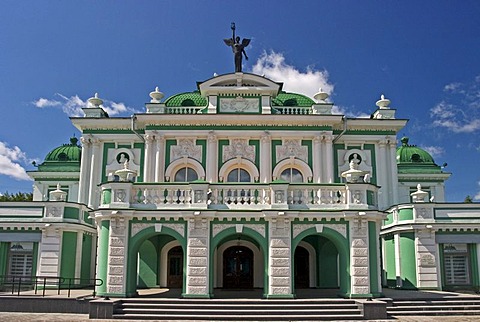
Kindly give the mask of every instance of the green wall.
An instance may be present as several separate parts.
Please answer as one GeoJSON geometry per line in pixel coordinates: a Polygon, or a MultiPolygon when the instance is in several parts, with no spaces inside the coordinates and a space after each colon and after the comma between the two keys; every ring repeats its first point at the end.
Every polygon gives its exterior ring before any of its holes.
{"type": "Polygon", "coordinates": [[[87,280],[92,276],[91,271],[92,249],[92,244],[93,240],[91,235],[83,234],[82,256],[81,268],[81,272],[80,276],[82,279],[81,283],[87,283],[87,280]]]}
{"type": "Polygon", "coordinates": [[[74,278],[75,276],[76,255],[77,249],[77,232],[71,232],[65,231],[63,233],[62,244],[61,257],[60,276],[66,278],[74,278]]]}
{"type": "Polygon", "coordinates": [[[393,235],[389,236],[386,236],[384,240],[385,254],[385,269],[386,283],[388,287],[396,287],[396,280],[395,257],[395,246],[394,239],[393,235]]]}
{"type": "Polygon", "coordinates": [[[139,252],[139,272],[138,287],[143,288],[154,287],[158,285],[158,262],[159,264],[157,249],[157,244],[154,238],[150,238],[143,243],[140,247],[139,252]]]}
{"type": "Polygon", "coordinates": [[[402,276],[401,276],[403,284],[402,287],[404,289],[416,289],[417,282],[416,277],[415,236],[413,232],[406,233],[401,233],[400,236],[401,271],[402,276]]]}
{"type": "Polygon", "coordinates": [[[8,266],[8,252],[10,244],[9,242],[0,242],[0,276],[5,275],[7,274],[8,266]]]}

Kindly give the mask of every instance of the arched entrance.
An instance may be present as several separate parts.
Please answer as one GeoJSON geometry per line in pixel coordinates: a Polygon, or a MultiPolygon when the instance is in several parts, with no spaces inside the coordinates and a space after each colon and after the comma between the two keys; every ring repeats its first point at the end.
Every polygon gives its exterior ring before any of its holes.
{"type": "Polygon", "coordinates": [[[310,272],[310,266],[309,264],[310,256],[309,252],[305,248],[301,246],[297,246],[294,257],[294,265],[295,269],[294,278],[294,284],[296,288],[309,288],[310,284],[310,278],[309,280],[310,272]]]}
{"type": "Polygon", "coordinates": [[[249,289],[253,288],[254,264],[254,258],[252,250],[244,246],[233,246],[226,249],[223,254],[223,287],[227,289],[249,289]]]}
{"type": "Polygon", "coordinates": [[[294,287],[296,289],[312,288],[323,289],[334,289],[336,294],[339,290],[341,294],[348,294],[349,290],[350,280],[348,269],[349,258],[348,245],[344,236],[333,230],[325,227],[321,233],[318,233],[315,228],[306,230],[301,233],[294,239],[293,244],[295,248],[293,256],[294,287]]]}
{"type": "Polygon", "coordinates": [[[183,251],[181,246],[176,246],[168,251],[167,260],[167,288],[182,288],[183,284],[183,251]]]}

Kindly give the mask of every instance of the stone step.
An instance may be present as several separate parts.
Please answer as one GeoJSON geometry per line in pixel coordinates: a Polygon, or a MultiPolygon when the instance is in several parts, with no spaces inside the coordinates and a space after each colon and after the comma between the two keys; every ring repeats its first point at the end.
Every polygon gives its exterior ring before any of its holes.
{"type": "MultiPolygon", "coordinates": [[[[415,306],[414,309],[418,311],[440,310],[480,310],[480,305],[452,305],[448,304],[450,305],[432,305],[428,306],[428,305],[415,306]]],[[[389,307],[387,308],[388,312],[399,311],[407,311],[412,310],[412,306],[392,306],[394,307],[389,307]]]]}
{"type": "Polygon", "coordinates": [[[271,309],[265,309],[261,310],[257,309],[241,309],[213,308],[207,309],[203,308],[194,308],[190,309],[178,308],[123,308],[119,310],[115,310],[115,313],[122,314],[156,314],[160,315],[167,314],[175,314],[180,311],[183,314],[190,314],[199,316],[204,315],[208,316],[213,315],[241,314],[248,315],[258,315],[259,313],[269,315],[288,315],[292,314],[299,315],[326,315],[324,314],[338,315],[346,313],[354,314],[359,312],[359,308],[342,309],[341,311],[330,309],[293,309],[289,310],[271,309]]]}
{"type": "Polygon", "coordinates": [[[245,321],[299,321],[304,320],[308,321],[321,320],[359,320],[364,317],[354,300],[335,299],[295,300],[216,300],[194,299],[136,299],[124,299],[116,302],[113,315],[114,319],[140,319],[149,320],[153,319],[170,320],[245,321]]]}
{"type": "MultiPolygon", "coordinates": [[[[206,321],[323,321],[363,320],[362,313],[357,314],[329,315],[318,315],[314,316],[310,315],[285,315],[281,316],[277,315],[274,316],[270,315],[262,315],[260,314],[248,316],[244,315],[237,315],[233,314],[229,315],[210,315],[206,321]]],[[[114,314],[114,319],[126,319],[157,320],[202,320],[202,318],[195,314],[193,315],[183,314],[167,315],[145,314],[130,314],[118,315],[114,314]]]]}
{"type": "Polygon", "coordinates": [[[441,316],[445,315],[454,316],[475,315],[479,315],[480,317],[480,310],[443,310],[421,311],[409,311],[395,312],[391,312],[388,308],[386,313],[390,316],[441,316]]]}

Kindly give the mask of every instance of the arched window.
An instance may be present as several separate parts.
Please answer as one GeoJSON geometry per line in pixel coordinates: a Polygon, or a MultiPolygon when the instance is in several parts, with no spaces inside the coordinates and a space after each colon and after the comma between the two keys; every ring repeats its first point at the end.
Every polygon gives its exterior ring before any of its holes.
{"type": "Polygon", "coordinates": [[[249,173],[245,170],[241,168],[236,168],[229,172],[229,173],[227,176],[227,182],[251,182],[251,177],[249,173]]]}
{"type": "Polygon", "coordinates": [[[298,169],[294,168],[288,168],[284,170],[283,170],[280,175],[280,179],[284,180],[291,183],[299,183],[304,182],[303,176],[301,172],[298,169]]]}
{"type": "Polygon", "coordinates": [[[184,167],[179,169],[176,173],[174,177],[174,181],[177,182],[189,182],[194,181],[198,179],[198,175],[196,171],[193,169],[189,167],[184,167]]]}

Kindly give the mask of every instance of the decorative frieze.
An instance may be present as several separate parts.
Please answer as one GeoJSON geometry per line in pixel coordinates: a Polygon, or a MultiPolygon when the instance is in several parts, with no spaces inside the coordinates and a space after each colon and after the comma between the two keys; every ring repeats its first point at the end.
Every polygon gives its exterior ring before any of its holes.
{"type": "Polygon", "coordinates": [[[315,228],[317,232],[317,233],[321,233],[325,227],[333,230],[337,232],[343,236],[345,238],[347,238],[346,224],[294,224],[293,227],[293,238],[295,238],[301,233],[311,228],[315,228]]]}
{"type": "Polygon", "coordinates": [[[222,161],[224,163],[229,160],[239,157],[255,162],[255,158],[256,154],[255,147],[248,144],[248,139],[232,139],[229,146],[223,146],[222,161]]]}
{"type": "Polygon", "coordinates": [[[170,147],[171,162],[180,159],[185,158],[185,157],[194,159],[200,162],[202,161],[202,147],[196,144],[196,140],[192,138],[177,139],[177,145],[170,147]]]}
{"type": "Polygon", "coordinates": [[[161,232],[163,227],[167,227],[173,230],[183,237],[185,237],[185,226],[184,224],[176,223],[178,224],[172,223],[160,223],[162,224],[156,223],[133,223],[131,226],[131,236],[132,238],[137,234],[143,230],[152,227],[154,227],[156,232],[161,232]]]}
{"type": "Polygon", "coordinates": [[[301,146],[301,140],[289,139],[283,140],[283,146],[276,146],[276,158],[277,162],[281,160],[290,158],[291,156],[304,161],[305,162],[309,161],[308,160],[308,150],[306,146],[301,146]]]}

